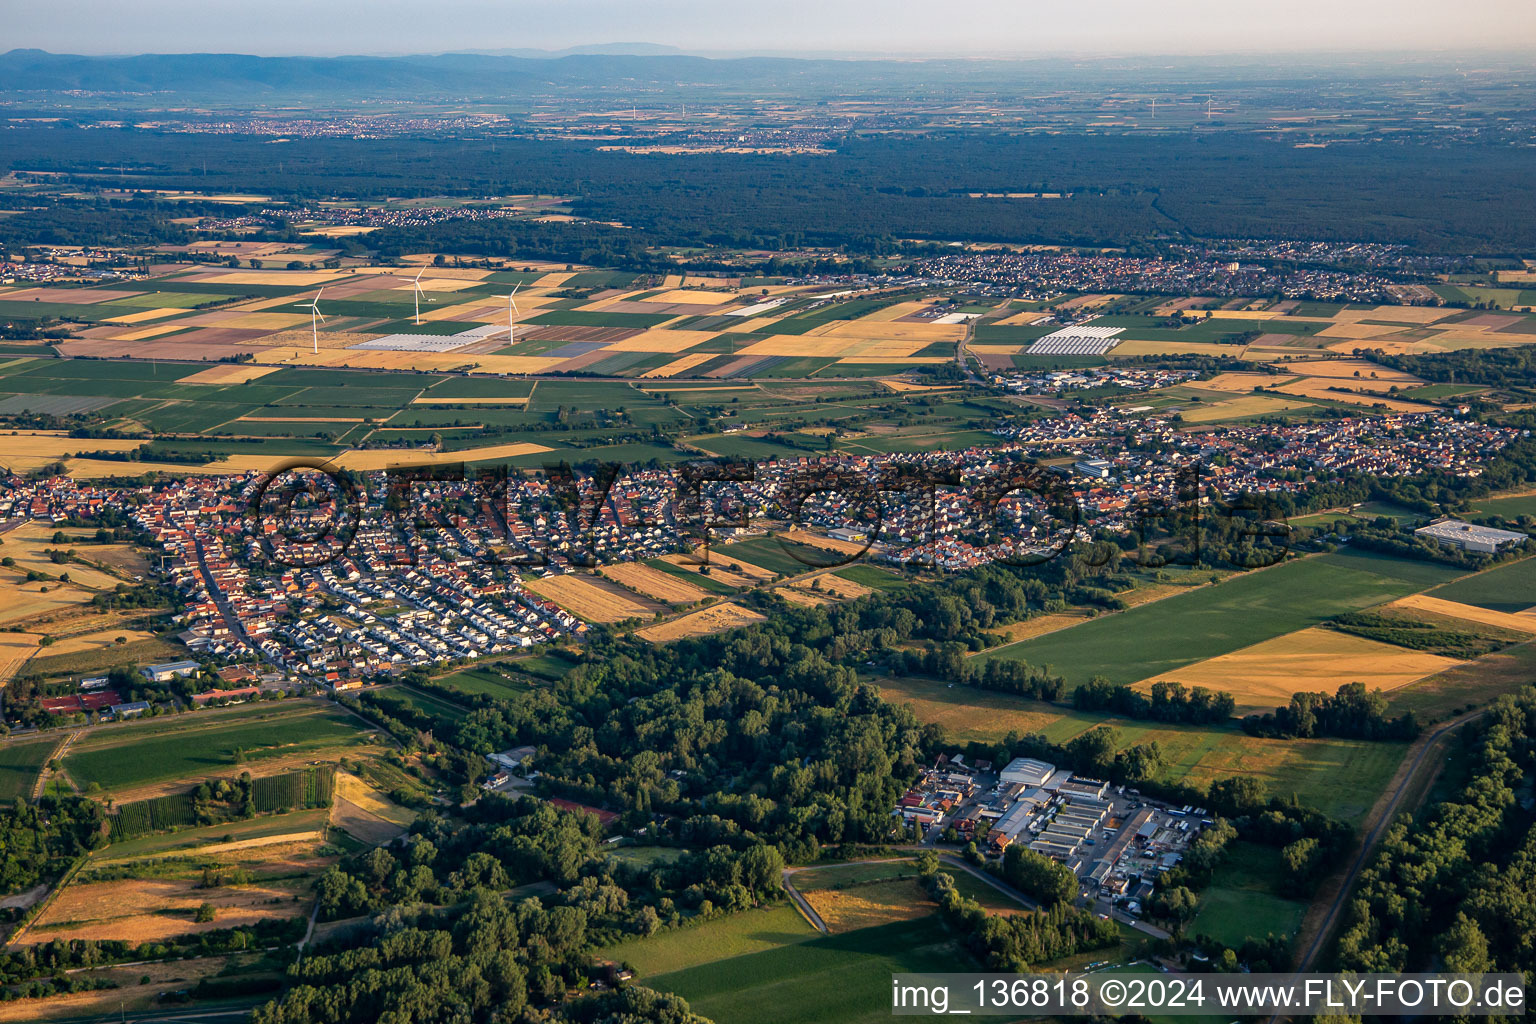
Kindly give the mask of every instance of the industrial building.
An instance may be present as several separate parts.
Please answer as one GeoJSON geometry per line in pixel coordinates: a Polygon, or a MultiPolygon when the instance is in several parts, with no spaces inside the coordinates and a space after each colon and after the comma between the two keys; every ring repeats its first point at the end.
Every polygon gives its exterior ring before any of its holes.
{"type": "Polygon", "coordinates": [[[999,777],[1001,783],[1029,787],[1042,787],[1056,774],[1055,766],[1046,762],[1028,758],[1016,758],[1005,767],[999,777]]]}
{"type": "Polygon", "coordinates": [[[1436,541],[1441,544],[1467,551],[1492,554],[1506,548],[1523,542],[1528,539],[1526,534],[1472,524],[1453,519],[1444,519],[1414,530],[1415,535],[1436,541]]]}

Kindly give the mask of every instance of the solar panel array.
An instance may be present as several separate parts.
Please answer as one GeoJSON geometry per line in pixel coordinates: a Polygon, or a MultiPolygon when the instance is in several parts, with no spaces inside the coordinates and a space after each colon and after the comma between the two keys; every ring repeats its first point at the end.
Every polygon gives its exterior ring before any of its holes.
{"type": "Polygon", "coordinates": [[[1026,352],[1030,355],[1105,355],[1119,343],[1117,336],[1125,329],[1104,327],[1071,327],[1054,332],[1036,340],[1026,352]]]}

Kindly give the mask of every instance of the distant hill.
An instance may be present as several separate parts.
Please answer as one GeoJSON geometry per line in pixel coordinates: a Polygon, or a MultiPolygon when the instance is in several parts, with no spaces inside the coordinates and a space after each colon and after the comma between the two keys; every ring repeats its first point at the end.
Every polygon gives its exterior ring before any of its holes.
{"type": "MultiPolygon", "coordinates": [[[[882,74],[875,62],[757,58],[716,60],[670,52],[643,54],[612,52],[517,55],[465,53],[395,57],[266,57],[235,54],[148,54],[128,56],[80,56],[19,49],[0,54],[0,79],[7,93],[94,93],[142,103],[168,99],[263,103],[314,96],[336,101],[350,98],[387,99],[468,99],[513,96],[551,89],[624,89],[691,86],[781,89],[787,78],[799,85],[830,83],[851,75],[882,74]]],[[[625,44],[583,49],[627,49],[625,44]]],[[[899,65],[890,64],[888,73],[894,76],[899,65]]]]}

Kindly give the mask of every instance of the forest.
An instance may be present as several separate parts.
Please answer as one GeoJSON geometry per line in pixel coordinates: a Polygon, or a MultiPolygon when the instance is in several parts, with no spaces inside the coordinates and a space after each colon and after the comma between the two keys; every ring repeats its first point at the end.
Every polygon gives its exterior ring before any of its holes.
{"type": "MultiPolygon", "coordinates": [[[[1501,253],[1517,251],[1536,228],[1536,188],[1520,149],[1476,144],[1445,148],[1419,140],[1304,149],[1258,135],[1004,135],[956,130],[840,136],[831,155],[635,154],[571,142],[478,138],[290,139],[274,154],[267,136],[197,135],[64,127],[9,129],[4,169],[58,173],[66,181],[123,187],[261,192],[292,200],[433,195],[553,194],[570,196],[577,215],[626,228],[519,226],[531,250],[549,252],[556,237],[568,253],[584,248],[622,255],[640,245],[713,245],[773,249],[836,245],[858,255],[894,251],[900,238],[1122,245],[1169,237],[1276,237],[1405,243],[1430,252],[1501,253]],[[970,197],[970,192],[1072,192],[1071,198],[1040,203],[970,197]]],[[[369,241],[382,247],[504,251],[507,222],[452,221],[434,227],[382,230],[369,241]]]]}
{"type": "Polygon", "coordinates": [[[1294,693],[1289,702],[1270,713],[1247,716],[1242,721],[1243,729],[1253,735],[1269,737],[1304,738],[1323,736],[1377,740],[1405,740],[1415,738],[1423,728],[1411,709],[1394,718],[1388,718],[1389,703],[1381,690],[1368,691],[1363,683],[1347,683],[1340,686],[1335,694],[1303,692],[1294,693]]]}
{"type": "Polygon", "coordinates": [[[1536,932],[1531,926],[1536,880],[1536,833],[1529,808],[1529,779],[1536,762],[1536,688],[1527,686],[1516,694],[1501,696],[1482,719],[1469,727],[1459,744],[1455,777],[1461,780],[1453,795],[1392,826],[1371,866],[1362,876],[1339,939],[1336,966],[1343,970],[1392,972],[1437,969],[1461,972],[1529,972],[1536,968],[1536,932]]]}

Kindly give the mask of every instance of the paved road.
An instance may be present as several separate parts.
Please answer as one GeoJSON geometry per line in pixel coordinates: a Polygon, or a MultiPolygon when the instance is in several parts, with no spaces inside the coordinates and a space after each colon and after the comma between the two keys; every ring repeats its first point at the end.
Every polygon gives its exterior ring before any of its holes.
{"type": "Polygon", "coordinates": [[[795,871],[804,869],[786,868],[782,875],[782,881],[787,894],[811,924],[820,932],[824,934],[829,933],[829,929],[823,920],[817,912],[793,884],[790,877],[795,871]]]}
{"type": "Polygon", "coordinates": [[[264,652],[253,644],[242,623],[213,577],[208,565],[202,540],[198,538],[195,543],[199,570],[210,597],[214,602],[231,633],[265,657],[264,652]]]}

